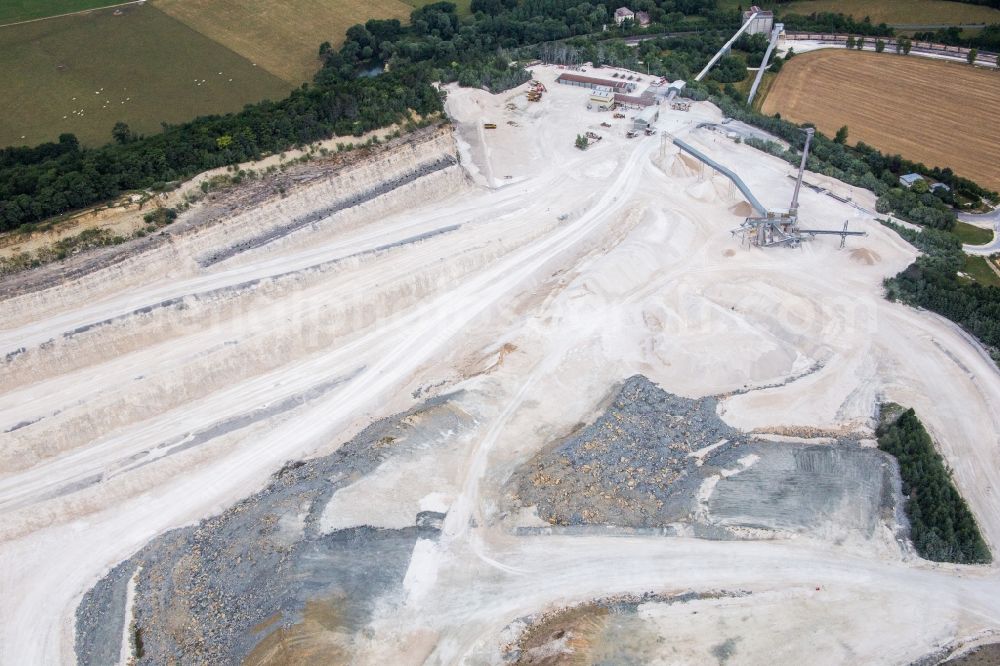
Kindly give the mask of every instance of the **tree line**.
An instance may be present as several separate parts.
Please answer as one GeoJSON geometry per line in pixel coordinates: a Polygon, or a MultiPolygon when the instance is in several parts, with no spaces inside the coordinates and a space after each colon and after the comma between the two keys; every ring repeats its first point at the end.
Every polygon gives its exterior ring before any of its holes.
{"type": "Polygon", "coordinates": [[[877,432],[879,448],[895,457],[899,464],[903,494],[907,497],[905,509],[910,525],[911,539],[919,555],[927,560],[968,564],[990,563],[992,557],[971,512],[955,486],[941,456],[936,452],[932,439],[912,409],[907,409],[894,421],[881,425],[877,432]]]}
{"type": "Polygon", "coordinates": [[[409,118],[410,109],[422,115],[442,111],[442,103],[425,66],[407,65],[375,78],[320,76],[314,85],[304,85],[279,102],[267,101],[249,105],[238,113],[201,117],[187,123],[163,127],[163,132],[139,138],[118,128],[119,141],[97,148],[82,148],[74,135],[65,134],[56,142],[29,148],[8,148],[0,150],[0,230],[4,231],[115,197],[127,190],[162,187],[167,182],[184,179],[205,170],[260,158],[264,153],[274,153],[335,135],[358,135],[409,118]]]}
{"type": "Polygon", "coordinates": [[[848,15],[831,12],[816,12],[805,15],[792,13],[782,14],[780,19],[784,24],[787,32],[846,33],[868,37],[886,37],[895,35],[895,30],[883,22],[875,25],[867,16],[859,21],[848,15]]]}
{"type": "Polygon", "coordinates": [[[959,274],[965,267],[966,258],[961,242],[955,235],[934,229],[912,230],[895,224],[883,222],[924,253],[909,266],[894,277],[886,279],[884,283],[887,298],[935,312],[956,323],[980,341],[996,362],[1000,364],[1000,288],[983,285],[965,278],[959,274]]]}
{"type": "Polygon", "coordinates": [[[958,27],[952,27],[929,31],[919,32],[914,35],[914,39],[921,41],[930,41],[953,46],[960,46],[995,52],[1000,52],[1000,24],[986,25],[982,30],[965,33],[958,27]]]}
{"type": "Polygon", "coordinates": [[[1000,9],[1000,0],[955,0],[958,2],[975,5],[980,5],[1000,9]]]}

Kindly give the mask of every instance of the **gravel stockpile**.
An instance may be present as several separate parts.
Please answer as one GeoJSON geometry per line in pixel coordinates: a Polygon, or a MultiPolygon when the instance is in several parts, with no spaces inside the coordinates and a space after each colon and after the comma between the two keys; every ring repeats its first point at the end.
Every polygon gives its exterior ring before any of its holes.
{"type": "Polygon", "coordinates": [[[642,376],[633,376],[626,381],[606,412],[593,423],[557,446],[544,450],[514,475],[512,490],[524,505],[537,505],[540,518],[556,525],[606,524],[627,527],[659,527],[678,520],[689,512],[692,496],[703,478],[697,459],[689,453],[726,441],[711,451],[711,460],[717,463],[734,459],[731,450],[746,443],[746,437],[716,416],[716,398],[688,399],[667,393],[642,376]]]}
{"type": "Polygon", "coordinates": [[[662,530],[669,535],[680,525],[691,526],[693,535],[714,539],[753,538],[759,529],[774,533],[802,533],[839,543],[849,539],[871,540],[882,523],[895,529],[906,523],[900,512],[900,486],[896,461],[877,449],[865,447],[850,438],[823,444],[795,442],[749,441],[748,436],[724,423],[716,414],[717,398],[687,399],[665,392],[643,376],[634,376],[624,383],[605,412],[596,421],[568,439],[543,450],[514,473],[507,489],[513,506],[536,506],[538,517],[554,526],[597,526],[662,530]]]}
{"type": "Polygon", "coordinates": [[[134,648],[143,646],[137,663],[239,663],[267,634],[298,624],[307,605],[314,600],[336,607],[337,628],[350,633],[363,627],[377,598],[401,584],[417,538],[436,538],[443,515],[427,511],[414,516],[414,526],[395,530],[360,527],[322,534],[317,523],[330,497],[341,488],[375,469],[383,460],[420,444],[419,423],[425,417],[435,418],[451,397],[443,396],[429,400],[415,410],[373,423],[331,456],[287,464],[267,487],[223,512],[192,527],[175,530],[156,539],[131,559],[113,568],[84,598],[77,611],[76,653],[80,664],[104,664],[116,660],[125,620],[127,583],[139,567],[129,635],[134,648]]]}

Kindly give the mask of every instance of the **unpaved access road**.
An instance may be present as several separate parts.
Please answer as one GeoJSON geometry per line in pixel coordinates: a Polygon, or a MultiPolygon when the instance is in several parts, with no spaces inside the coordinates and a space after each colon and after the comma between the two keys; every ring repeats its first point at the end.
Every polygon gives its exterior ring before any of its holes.
{"type": "MultiPolygon", "coordinates": [[[[736,543],[642,533],[517,533],[500,507],[506,481],[517,467],[597,415],[612,386],[641,373],[669,392],[690,397],[725,394],[718,411],[727,424],[746,430],[814,429],[870,435],[876,404],[887,399],[914,406],[935,437],[991,546],[1000,545],[1000,442],[1000,375],[979,348],[943,319],[882,300],[881,281],[912,262],[916,251],[858,209],[807,190],[800,201],[810,227],[839,229],[845,220],[869,233],[841,252],[837,238],[820,238],[794,250],[744,250],[728,234],[742,219],[740,201],[728,183],[685,159],[661,136],[625,139],[628,123],[585,110],[585,90],[554,85],[557,68],[536,69],[550,90],[539,104],[527,103],[522,88],[499,96],[450,87],[447,106],[457,125],[325,183],[314,183],[204,229],[195,229],[136,259],[58,287],[1,301],[0,417],[0,664],[74,663],[75,608],[99,579],[158,535],[218,513],[259,489],[288,461],[332,452],[375,419],[408,410],[424,398],[459,390],[469,426],[433,435],[449,446],[385,463],[340,492],[357,499],[330,521],[396,529],[400,516],[428,509],[445,514],[438,540],[417,540],[403,583],[376,606],[363,631],[338,638],[359,663],[483,663],[500,661],[504,627],[524,614],[625,592],[751,591],[737,601],[699,602],[697,621],[662,620],[662,637],[685,635],[679,659],[702,660],[721,639],[739,638],[732,663],[755,663],[782,626],[800,627],[777,663],[904,663],[1000,627],[996,568],[931,566],[892,539],[789,534],[736,543]],[[463,161],[256,249],[203,268],[197,258],[257,236],[445,154],[463,161]],[[573,147],[574,137],[590,129],[606,137],[583,153],[573,147]],[[755,620],[738,629],[730,614],[744,608],[755,620]],[[812,646],[820,633],[835,647],[817,652],[812,646]],[[480,133],[484,119],[499,129],[480,133]]],[[[658,125],[739,172],[766,205],[780,209],[792,195],[787,164],[695,126],[722,120],[717,109],[701,102],[689,113],[663,111],[658,125]]],[[[871,195],[812,173],[809,178],[872,209],[871,195]]]]}

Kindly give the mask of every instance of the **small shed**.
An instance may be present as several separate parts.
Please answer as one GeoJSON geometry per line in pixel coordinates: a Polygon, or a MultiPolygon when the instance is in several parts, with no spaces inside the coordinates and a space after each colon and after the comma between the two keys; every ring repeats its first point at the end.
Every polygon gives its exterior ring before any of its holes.
{"type": "Polygon", "coordinates": [[[899,177],[899,181],[901,185],[907,188],[910,188],[918,182],[925,179],[919,174],[913,173],[909,173],[911,174],[906,174],[899,177]]]}

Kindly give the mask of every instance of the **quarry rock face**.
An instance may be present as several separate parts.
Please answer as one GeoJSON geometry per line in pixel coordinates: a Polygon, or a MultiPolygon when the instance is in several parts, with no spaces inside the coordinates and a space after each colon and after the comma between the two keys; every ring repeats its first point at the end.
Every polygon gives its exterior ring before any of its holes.
{"type": "MultiPolygon", "coordinates": [[[[239,661],[299,645],[334,647],[347,660],[355,635],[367,625],[377,604],[399,604],[404,595],[403,583],[417,541],[436,542],[448,514],[425,510],[412,515],[412,525],[391,529],[369,526],[325,530],[321,518],[331,510],[331,498],[389,461],[441,446],[441,434],[468,428],[469,419],[449,395],[371,425],[328,456],[285,464],[266,488],[196,526],[169,532],[117,567],[86,594],[77,614],[77,653],[82,663],[106,663],[128,616],[128,630],[152,663],[172,660],[239,661]],[[325,622],[315,626],[317,608],[324,609],[325,622]],[[127,614],[129,579],[135,587],[127,614]]],[[[784,533],[804,533],[823,538],[873,539],[880,524],[896,529],[894,508],[899,501],[898,474],[890,456],[848,441],[819,445],[753,442],[716,416],[716,398],[688,399],[669,394],[642,376],[633,376],[617,389],[609,407],[596,421],[568,439],[539,453],[511,478],[522,502],[536,504],[540,518],[557,525],[647,528],[693,527],[700,536],[716,539],[748,538],[738,528],[784,533]]]]}
{"type": "Polygon", "coordinates": [[[432,399],[417,409],[372,424],[328,457],[287,463],[265,488],[199,525],[167,533],[118,566],[86,594],[77,613],[76,651],[81,664],[103,664],[114,660],[125,622],[129,579],[135,579],[127,630],[146,657],[138,662],[162,663],[191,661],[225,663],[245,660],[262,641],[280,642],[284,634],[320,633],[309,640],[335,644],[366,626],[377,599],[400,588],[417,539],[436,540],[441,519],[427,512],[413,517],[413,526],[394,530],[362,526],[323,533],[318,522],[331,496],[390,457],[417,447],[433,445],[434,428],[410,425],[416,419],[456,423],[445,399],[432,399]],[[308,624],[316,607],[328,609],[320,632],[308,624]]]}
{"type": "Polygon", "coordinates": [[[705,101],[682,111],[662,106],[653,136],[626,137],[634,119],[586,109],[587,89],[557,84],[560,68],[539,64],[532,74],[548,91],[529,102],[526,86],[500,94],[447,86],[448,119],[349,154],[318,154],[206,197],[152,236],[80,254],[0,284],[0,663],[359,663],[643,662],[657,656],[681,663],[906,663],[959,651],[995,630],[1000,584],[992,567],[928,566],[910,546],[896,463],[874,446],[879,404],[892,401],[918,412],[990,545],[1000,537],[1000,469],[994,464],[1000,421],[1000,376],[988,355],[946,320],[883,299],[882,282],[914,261],[917,251],[874,218],[874,196],[818,173],[808,173],[798,211],[813,229],[863,229],[864,238],[815,237],[793,250],[746,248],[729,233],[746,219],[745,201],[728,180],[675,149],[671,134],[739,175],[769,211],[788,205],[794,185],[787,162],[728,138],[720,109],[705,101]],[[587,131],[604,137],[583,151],[573,145],[587,131]]]}
{"type": "Polygon", "coordinates": [[[624,381],[607,410],[596,421],[557,445],[545,448],[515,473],[510,487],[521,505],[536,505],[538,517],[556,526],[600,525],[639,528],[669,528],[676,531],[681,524],[692,526],[700,534],[714,538],[737,538],[739,528],[845,537],[874,538],[881,523],[894,531],[900,502],[898,471],[893,457],[848,439],[821,444],[774,442],[749,437],[719,419],[716,398],[687,399],[669,394],[640,375],[624,381]]]}

